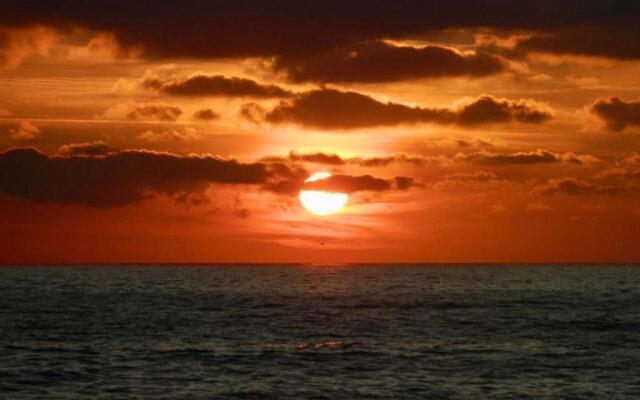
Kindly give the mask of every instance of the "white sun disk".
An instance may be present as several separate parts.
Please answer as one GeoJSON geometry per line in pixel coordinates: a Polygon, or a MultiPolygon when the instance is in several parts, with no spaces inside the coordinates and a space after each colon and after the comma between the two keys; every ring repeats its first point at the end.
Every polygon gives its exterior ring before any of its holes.
{"type": "MultiPolygon", "coordinates": [[[[345,193],[333,192],[314,190],[301,190],[299,196],[300,201],[304,207],[306,209],[312,213],[323,216],[334,214],[343,208],[346,204],[348,200],[348,195],[345,193]]],[[[331,176],[331,174],[327,172],[320,172],[314,174],[304,182],[311,182],[325,179],[331,176]]]]}

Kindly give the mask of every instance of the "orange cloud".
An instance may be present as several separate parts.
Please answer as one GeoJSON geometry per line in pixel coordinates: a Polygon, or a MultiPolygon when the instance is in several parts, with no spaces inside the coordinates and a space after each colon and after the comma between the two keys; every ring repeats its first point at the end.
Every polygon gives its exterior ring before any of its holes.
{"type": "Polygon", "coordinates": [[[48,55],[54,46],[60,42],[60,38],[56,31],[48,27],[39,25],[35,25],[18,28],[3,28],[0,24],[0,67],[11,68],[15,67],[28,57],[39,55],[44,56],[48,55]]]}
{"type": "Polygon", "coordinates": [[[560,154],[545,150],[539,150],[528,152],[520,152],[505,154],[494,153],[487,151],[483,151],[468,153],[458,153],[455,158],[457,161],[467,161],[480,164],[501,165],[514,165],[537,164],[547,164],[563,162],[571,163],[580,165],[587,162],[597,161],[596,158],[590,155],[583,155],[579,156],[572,153],[568,153],[560,154]]]}
{"type": "Polygon", "coordinates": [[[118,149],[105,143],[101,141],[95,141],[97,142],[85,143],[77,143],[64,145],[59,148],[60,154],[68,156],[78,156],[82,155],[89,156],[95,156],[106,155],[118,152],[118,149]]]}
{"type": "Polygon", "coordinates": [[[22,121],[17,128],[9,129],[9,136],[12,140],[19,141],[30,141],[35,139],[39,137],[42,131],[34,124],[28,121],[22,121]]]}
{"type": "Polygon", "coordinates": [[[159,121],[172,122],[178,119],[183,113],[182,109],[178,107],[164,104],[152,104],[140,103],[129,101],[108,109],[104,112],[104,117],[110,119],[120,119],[133,120],[152,121],[154,120],[159,121]]]}

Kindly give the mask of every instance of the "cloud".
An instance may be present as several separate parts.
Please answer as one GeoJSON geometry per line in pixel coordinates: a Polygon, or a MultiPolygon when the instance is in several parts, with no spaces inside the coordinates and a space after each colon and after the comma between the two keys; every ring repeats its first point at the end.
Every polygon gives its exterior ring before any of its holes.
{"type": "Polygon", "coordinates": [[[453,124],[468,126],[485,124],[514,122],[536,124],[549,120],[552,116],[552,112],[547,106],[528,99],[514,100],[496,98],[488,95],[483,95],[473,100],[459,104],[452,108],[434,108],[412,107],[397,103],[384,103],[365,95],[354,92],[344,92],[332,89],[322,89],[303,93],[290,100],[283,100],[273,109],[266,111],[253,105],[249,111],[241,111],[246,118],[262,119],[274,124],[291,123],[319,129],[355,129],[369,127],[424,123],[453,124]]]}
{"type": "Polygon", "coordinates": [[[556,194],[564,194],[572,196],[584,196],[614,194],[619,192],[617,188],[606,187],[589,181],[568,177],[565,178],[555,179],[548,180],[548,182],[537,186],[533,188],[532,193],[548,196],[556,194]]]}
{"type": "Polygon", "coordinates": [[[277,55],[305,55],[324,52],[336,47],[385,38],[414,37],[444,29],[482,27],[521,30],[556,31],[573,27],[598,27],[605,33],[623,31],[615,37],[621,42],[632,37],[626,31],[638,33],[636,21],[640,15],[640,7],[633,1],[604,2],[593,0],[581,1],[550,1],[484,2],[480,8],[475,0],[455,0],[444,2],[403,2],[397,4],[382,0],[345,0],[338,2],[302,2],[294,0],[285,0],[275,3],[244,0],[203,2],[195,0],[182,0],[179,9],[172,3],[155,3],[152,11],[133,2],[98,0],[80,3],[70,0],[37,3],[14,0],[6,0],[0,15],[0,26],[24,26],[41,24],[59,27],[80,26],[97,31],[113,33],[122,48],[141,48],[146,56],[160,58],[267,57],[277,55]]]}
{"type": "Polygon", "coordinates": [[[562,154],[556,153],[546,150],[539,150],[527,152],[519,152],[507,154],[502,154],[485,151],[481,151],[469,153],[458,153],[455,158],[457,161],[467,161],[480,164],[493,165],[518,165],[541,164],[548,164],[564,162],[581,165],[585,163],[597,161],[596,158],[590,155],[578,155],[569,152],[562,154]]]}
{"type": "Polygon", "coordinates": [[[336,154],[332,154],[320,152],[306,153],[299,153],[292,151],[286,156],[269,156],[262,159],[266,161],[284,161],[305,162],[328,165],[339,166],[350,164],[366,167],[382,167],[387,166],[393,163],[405,163],[414,165],[433,164],[439,164],[447,161],[442,157],[432,157],[412,156],[400,153],[388,156],[368,157],[358,157],[344,158],[336,154]]]}
{"type": "Polygon", "coordinates": [[[448,47],[436,46],[413,47],[405,46],[397,46],[380,41],[370,41],[343,48],[335,48],[325,52],[305,57],[294,57],[280,56],[275,58],[272,66],[275,71],[285,72],[290,80],[295,82],[352,83],[356,82],[363,83],[386,82],[424,78],[453,77],[463,76],[472,77],[482,77],[502,72],[506,68],[504,63],[499,57],[480,52],[471,52],[463,53],[448,47]]]}
{"type": "Polygon", "coordinates": [[[0,192],[20,198],[38,202],[50,202],[67,205],[74,204],[103,208],[123,206],[138,203],[158,193],[169,195],[180,201],[197,198],[201,201],[203,191],[212,184],[259,185],[262,189],[279,194],[296,195],[302,188],[344,192],[404,190],[420,185],[411,177],[399,176],[389,180],[366,175],[359,176],[335,175],[318,183],[304,183],[310,173],[298,165],[275,161],[269,162],[242,163],[232,159],[225,159],[208,155],[180,155],[140,150],[116,151],[100,142],[65,145],[63,155],[48,156],[33,148],[12,149],[0,154],[0,192]]]}
{"type": "Polygon", "coordinates": [[[22,121],[18,127],[9,129],[9,136],[12,140],[19,141],[30,141],[35,139],[39,137],[42,131],[34,124],[28,121],[22,121]]]}
{"type": "Polygon", "coordinates": [[[202,109],[197,111],[193,114],[193,118],[196,119],[205,121],[209,121],[217,119],[220,117],[217,113],[210,109],[202,109]]]}
{"type": "Polygon", "coordinates": [[[167,122],[172,122],[176,120],[181,116],[183,112],[179,107],[162,104],[153,104],[139,103],[131,101],[119,104],[114,107],[107,109],[104,114],[104,117],[108,119],[118,119],[135,120],[148,121],[153,120],[167,122]]]}
{"type": "Polygon", "coordinates": [[[255,103],[247,103],[242,105],[239,112],[242,117],[249,121],[254,123],[259,124],[264,121],[267,114],[267,110],[259,104],[255,103]]]}
{"type": "Polygon", "coordinates": [[[601,57],[626,60],[640,59],[640,36],[637,27],[619,26],[610,27],[598,26],[564,28],[550,33],[532,35],[519,41],[515,51],[528,52],[536,51],[549,53],[601,57]]]}
{"type": "Polygon", "coordinates": [[[238,97],[274,98],[291,96],[292,92],[274,85],[261,84],[253,80],[235,77],[227,77],[220,75],[214,75],[196,74],[184,79],[177,79],[173,78],[165,79],[155,76],[149,76],[143,80],[143,85],[147,88],[153,89],[172,96],[213,96],[238,97]]]}
{"type": "Polygon", "coordinates": [[[332,165],[342,165],[346,164],[346,161],[336,154],[328,154],[320,152],[303,154],[300,154],[293,151],[289,153],[288,158],[293,161],[304,162],[308,162],[321,164],[332,165]]]}
{"type": "Polygon", "coordinates": [[[636,180],[640,181],[640,170],[631,170],[624,168],[609,168],[601,173],[601,176],[605,178],[621,179],[630,180],[636,180]]]}
{"type": "Polygon", "coordinates": [[[499,180],[495,173],[484,171],[469,172],[471,173],[464,172],[448,174],[441,180],[434,184],[434,188],[438,190],[455,189],[466,187],[485,186],[494,186],[499,184],[504,181],[499,180]]]}
{"type": "MultiPolygon", "coordinates": [[[[0,67],[9,68],[14,68],[25,59],[29,57],[38,55],[43,56],[48,55],[54,45],[60,41],[60,37],[53,29],[42,26],[28,26],[20,28],[3,28],[0,25],[0,67]]],[[[5,11],[4,5],[2,10],[5,11]]]]}
{"type": "Polygon", "coordinates": [[[152,143],[159,142],[171,142],[194,141],[202,138],[202,134],[193,128],[187,127],[182,129],[174,129],[156,132],[158,131],[148,130],[138,135],[137,139],[152,143]]]}
{"type": "Polygon", "coordinates": [[[386,191],[394,189],[399,190],[406,190],[415,185],[414,178],[411,177],[399,176],[391,180],[387,180],[374,177],[370,175],[355,176],[345,175],[333,175],[328,178],[316,181],[303,183],[302,190],[320,190],[345,193],[352,193],[362,191],[373,191],[377,192],[386,191]]]}
{"type": "Polygon", "coordinates": [[[486,149],[496,147],[492,141],[478,138],[473,138],[471,139],[454,139],[453,141],[456,146],[462,148],[473,148],[475,147],[480,148],[484,148],[486,149]]]}
{"type": "Polygon", "coordinates": [[[348,159],[348,163],[355,164],[365,167],[383,167],[395,163],[405,163],[417,166],[425,164],[440,164],[446,161],[446,159],[442,157],[428,157],[407,155],[402,153],[389,156],[368,157],[356,157],[348,159]]]}
{"type": "Polygon", "coordinates": [[[270,166],[264,163],[246,163],[209,156],[179,156],[173,154],[130,150],[98,156],[47,156],[32,148],[22,148],[0,153],[0,191],[13,196],[38,202],[52,202],[62,204],[79,204],[92,207],[114,207],[137,203],[149,197],[151,192],[175,195],[184,192],[200,192],[210,184],[245,184],[254,185],[266,183],[272,176],[278,176],[283,170],[272,171],[270,166]]]}
{"type": "Polygon", "coordinates": [[[67,156],[78,156],[82,155],[87,156],[99,156],[106,155],[119,152],[119,149],[116,148],[101,141],[95,141],[97,142],[83,143],[77,143],[64,145],[59,148],[60,154],[67,156]]]}
{"type": "Polygon", "coordinates": [[[263,189],[279,194],[291,196],[297,195],[300,190],[318,190],[347,193],[352,193],[364,191],[371,191],[380,192],[392,190],[407,190],[413,187],[419,187],[423,186],[412,177],[402,176],[397,176],[392,179],[386,179],[374,177],[370,175],[353,176],[349,175],[338,174],[322,180],[311,182],[305,182],[309,175],[309,172],[299,166],[278,162],[278,158],[271,162],[277,162],[278,169],[286,168],[279,173],[285,178],[271,180],[263,185],[263,189]]]}
{"type": "Polygon", "coordinates": [[[408,190],[413,187],[421,187],[422,185],[416,182],[415,178],[406,176],[396,176],[393,180],[394,185],[397,190],[408,190]]]}
{"type": "Polygon", "coordinates": [[[141,120],[156,119],[162,121],[175,121],[182,113],[181,109],[173,106],[153,105],[147,105],[143,106],[139,106],[132,110],[126,115],[127,119],[136,120],[141,120]]]}
{"type": "Polygon", "coordinates": [[[462,125],[474,125],[490,123],[502,123],[514,121],[522,123],[535,124],[544,122],[552,118],[553,111],[546,105],[530,99],[510,100],[497,98],[487,95],[482,95],[471,102],[463,105],[458,111],[457,122],[462,125]]]}
{"type": "Polygon", "coordinates": [[[589,109],[605,122],[608,128],[613,131],[621,131],[628,127],[635,127],[640,126],[640,100],[626,102],[618,97],[614,96],[607,99],[598,99],[589,109]]]}

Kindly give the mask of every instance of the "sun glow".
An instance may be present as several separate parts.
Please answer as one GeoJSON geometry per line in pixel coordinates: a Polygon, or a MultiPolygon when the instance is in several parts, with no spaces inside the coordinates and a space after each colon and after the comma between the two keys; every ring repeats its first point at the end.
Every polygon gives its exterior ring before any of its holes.
{"type": "MultiPolygon", "coordinates": [[[[314,214],[324,216],[333,214],[341,210],[346,204],[348,200],[348,195],[345,193],[340,193],[324,191],[310,190],[302,190],[299,195],[299,198],[304,208],[314,214]]],[[[327,172],[319,172],[306,179],[305,182],[312,182],[328,178],[332,175],[327,172]]]]}

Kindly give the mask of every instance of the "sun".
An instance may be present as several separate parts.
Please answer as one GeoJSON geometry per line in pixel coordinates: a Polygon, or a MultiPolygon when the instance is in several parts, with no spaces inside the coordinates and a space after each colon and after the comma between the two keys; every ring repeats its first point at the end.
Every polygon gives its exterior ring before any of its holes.
{"type": "MultiPolygon", "coordinates": [[[[346,204],[348,200],[348,195],[345,193],[311,190],[302,190],[299,194],[299,198],[304,208],[314,214],[324,216],[333,214],[341,210],[346,204]]],[[[331,176],[331,173],[325,172],[317,172],[304,181],[307,182],[312,182],[325,179],[331,176]]]]}

